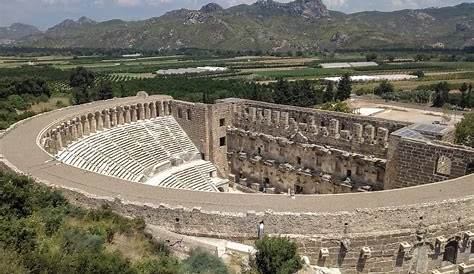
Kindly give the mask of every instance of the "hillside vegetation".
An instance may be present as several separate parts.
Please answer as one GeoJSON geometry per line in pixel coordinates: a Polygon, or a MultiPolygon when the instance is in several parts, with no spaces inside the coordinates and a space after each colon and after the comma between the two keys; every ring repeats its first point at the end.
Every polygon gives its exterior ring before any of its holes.
{"type": "Polygon", "coordinates": [[[93,273],[98,274],[120,273],[129,274],[142,274],[161,273],[165,274],[216,273],[228,274],[227,268],[220,259],[202,251],[192,252],[190,258],[181,261],[174,257],[163,243],[156,242],[144,233],[145,223],[140,219],[127,219],[116,214],[106,207],[95,210],[84,209],[70,204],[60,193],[35,183],[26,177],[0,172],[0,272],[12,274],[39,273],[72,274],[76,273],[85,274],[93,273]]]}

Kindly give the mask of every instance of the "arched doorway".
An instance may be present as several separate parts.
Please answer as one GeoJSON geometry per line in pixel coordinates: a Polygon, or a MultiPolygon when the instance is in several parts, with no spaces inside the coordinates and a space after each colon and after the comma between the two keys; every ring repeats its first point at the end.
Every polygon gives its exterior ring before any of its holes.
{"type": "Polygon", "coordinates": [[[451,264],[456,264],[457,259],[458,247],[458,242],[454,240],[447,243],[445,248],[443,257],[443,261],[453,263],[451,264]]]}

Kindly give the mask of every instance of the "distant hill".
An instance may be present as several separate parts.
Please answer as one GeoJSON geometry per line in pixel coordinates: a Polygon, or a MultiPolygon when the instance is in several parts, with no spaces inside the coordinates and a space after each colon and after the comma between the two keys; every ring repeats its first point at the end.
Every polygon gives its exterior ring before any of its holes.
{"type": "Polygon", "coordinates": [[[474,45],[474,3],[467,3],[452,7],[423,9],[419,10],[404,10],[392,12],[363,12],[351,14],[329,11],[320,0],[298,0],[288,3],[281,3],[270,0],[261,0],[251,5],[238,5],[225,9],[214,3],[206,5],[199,10],[182,9],[169,12],[162,16],[141,21],[128,21],[116,20],[97,22],[84,17],[76,21],[67,20],[42,33],[34,34],[18,40],[17,45],[61,48],[65,47],[163,49],[187,48],[191,47],[213,49],[254,50],[258,49],[279,51],[296,50],[311,50],[343,48],[424,47],[436,47],[459,48],[474,45]]]}
{"type": "Polygon", "coordinates": [[[15,23],[8,27],[0,27],[0,44],[7,44],[12,43],[15,41],[30,35],[37,34],[41,33],[41,31],[35,27],[33,26],[19,23],[15,23]]]}

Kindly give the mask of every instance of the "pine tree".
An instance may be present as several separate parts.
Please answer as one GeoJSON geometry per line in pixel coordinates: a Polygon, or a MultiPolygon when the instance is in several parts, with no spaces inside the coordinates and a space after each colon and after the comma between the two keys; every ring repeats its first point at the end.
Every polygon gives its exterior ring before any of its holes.
{"type": "Polygon", "coordinates": [[[326,86],[326,88],[323,94],[323,99],[324,103],[329,102],[335,101],[334,100],[335,95],[334,92],[334,83],[335,82],[329,81],[326,86]]]}
{"type": "Polygon", "coordinates": [[[340,101],[344,101],[350,98],[351,93],[352,89],[352,81],[350,75],[347,73],[343,75],[338,84],[337,90],[335,95],[335,99],[340,101]]]}

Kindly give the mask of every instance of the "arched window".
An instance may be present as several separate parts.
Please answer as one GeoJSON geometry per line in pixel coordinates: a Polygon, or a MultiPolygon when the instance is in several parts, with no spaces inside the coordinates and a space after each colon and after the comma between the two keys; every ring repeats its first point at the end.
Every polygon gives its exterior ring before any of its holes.
{"type": "Polygon", "coordinates": [[[443,261],[449,262],[453,264],[456,264],[457,259],[458,247],[458,242],[456,241],[449,241],[446,246],[443,257],[443,261]]]}

